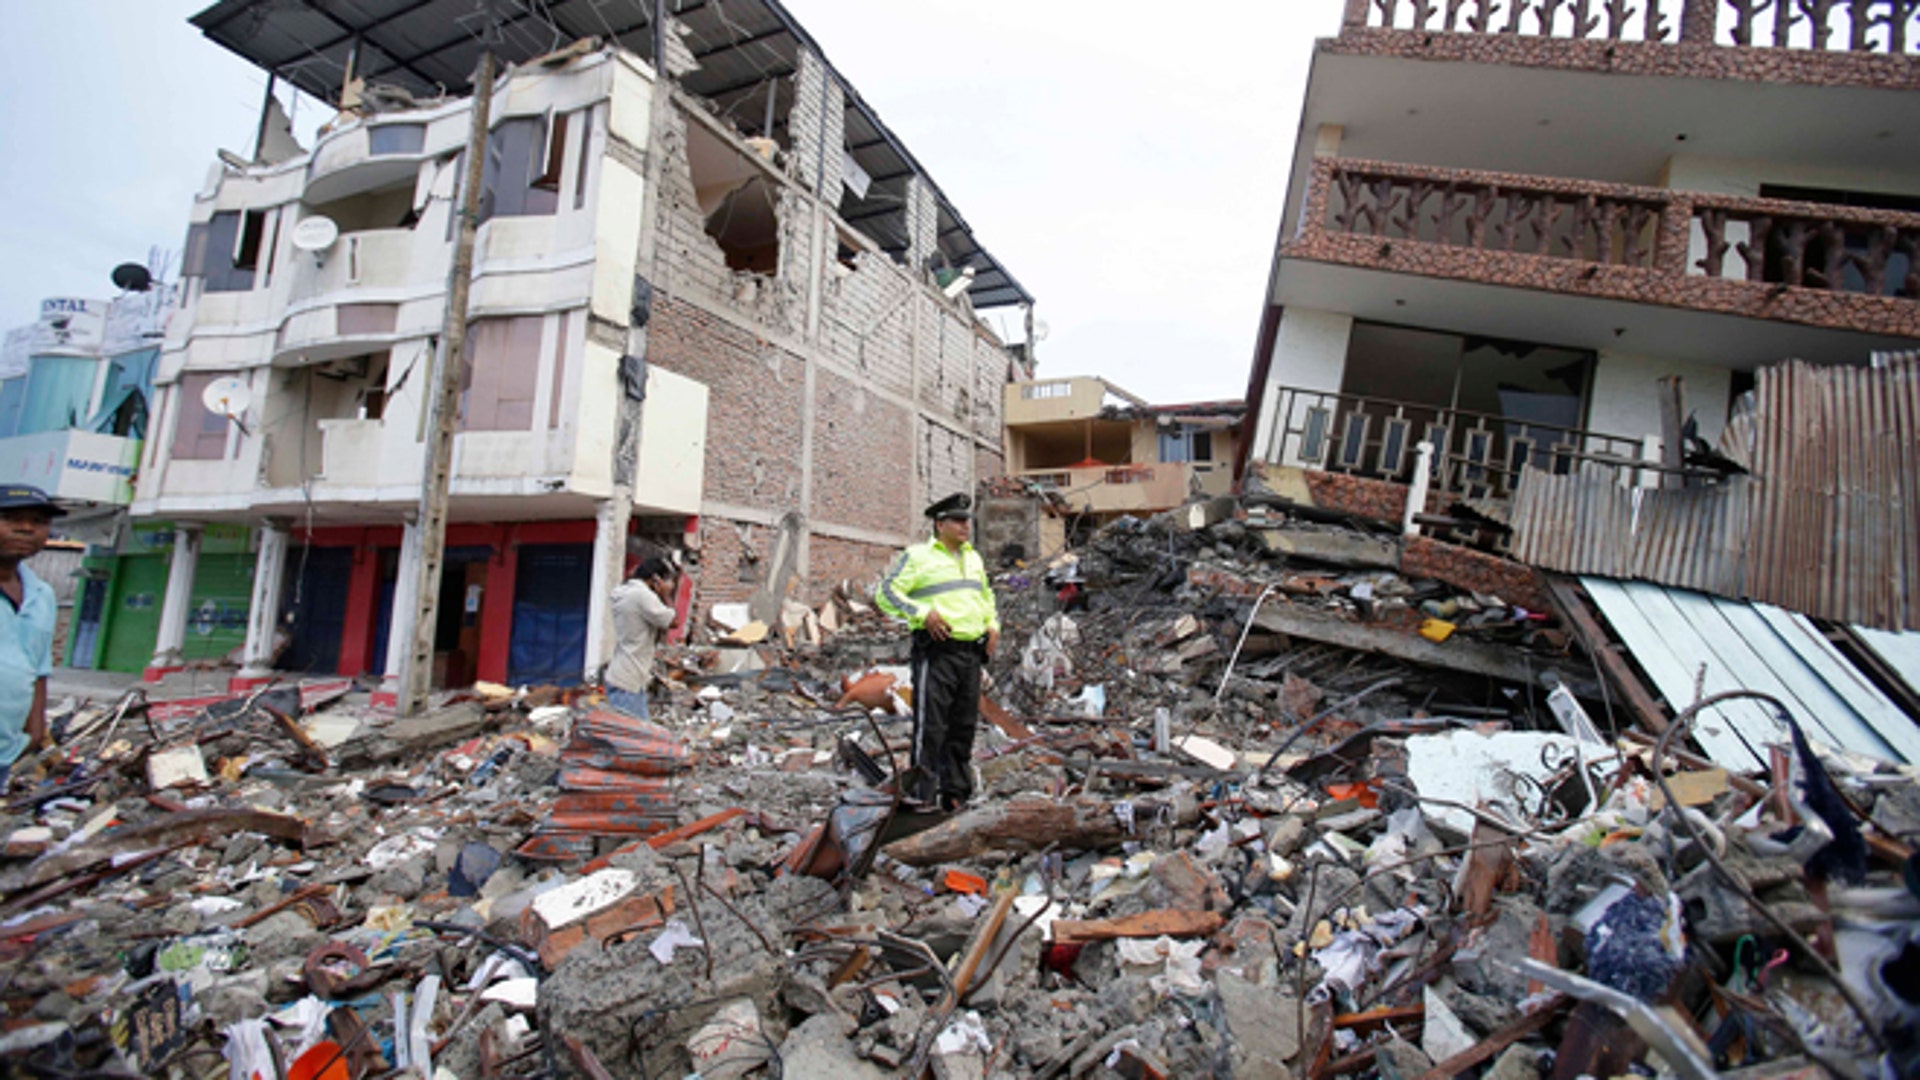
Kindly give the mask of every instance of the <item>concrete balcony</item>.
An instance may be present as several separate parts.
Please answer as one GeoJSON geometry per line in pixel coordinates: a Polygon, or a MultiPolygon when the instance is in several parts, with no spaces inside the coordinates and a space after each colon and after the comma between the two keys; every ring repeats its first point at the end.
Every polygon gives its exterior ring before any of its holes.
{"type": "Polygon", "coordinates": [[[1344,285],[1315,267],[1363,271],[1390,297],[1378,314],[1347,305],[1363,317],[1423,321],[1423,313],[1405,310],[1411,277],[1491,288],[1467,299],[1478,314],[1530,308],[1535,326],[1460,326],[1465,330],[1554,343],[1608,346],[1631,326],[1644,330],[1624,346],[1667,344],[1719,334],[1723,346],[1770,335],[1765,347],[1775,356],[1801,350],[1859,361],[1866,351],[1920,336],[1920,214],[1514,174],[1325,158],[1316,159],[1298,229],[1281,244],[1283,302],[1307,303],[1344,285]],[[1651,307],[1717,320],[1708,323],[1622,321],[1651,307]],[[1554,313],[1551,305],[1581,299],[1609,302],[1611,308],[1554,313]],[[1552,295],[1554,301],[1516,301],[1513,290],[1552,295]],[[1612,335],[1597,329],[1614,318],[1612,335]]]}
{"type": "Polygon", "coordinates": [[[321,433],[321,481],[328,485],[348,487],[374,487],[380,480],[382,458],[381,449],[383,421],[376,419],[322,419],[317,422],[321,433]]]}
{"type": "Polygon", "coordinates": [[[304,198],[309,204],[319,204],[386,187],[413,178],[421,161],[430,156],[425,149],[426,123],[416,120],[384,123],[365,123],[328,134],[316,147],[310,159],[304,198]]]}
{"type": "Polygon", "coordinates": [[[331,249],[317,257],[303,252],[295,256],[294,278],[274,349],[274,363],[284,366],[329,360],[359,354],[395,341],[398,305],[405,296],[431,283],[413,281],[416,234],[411,229],[395,228],[344,233],[331,249]]]}
{"type": "Polygon", "coordinates": [[[129,505],[133,499],[133,480],[142,444],[140,440],[77,430],[61,430],[0,439],[0,475],[41,488],[56,499],[69,502],[116,506],[129,505]]]}

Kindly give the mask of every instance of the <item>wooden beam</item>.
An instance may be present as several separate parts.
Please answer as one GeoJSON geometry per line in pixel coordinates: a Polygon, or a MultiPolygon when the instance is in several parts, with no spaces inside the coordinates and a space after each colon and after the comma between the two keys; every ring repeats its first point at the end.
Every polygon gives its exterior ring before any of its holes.
{"type": "Polygon", "coordinates": [[[1083,920],[1056,920],[1051,925],[1052,940],[1060,944],[1077,944],[1121,938],[1190,937],[1209,935],[1218,931],[1226,921],[1220,912],[1173,909],[1158,909],[1115,918],[1083,920]]]}
{"type": "Polygon", "coordinates": [[[1056,844],[1066,849],[1095,850],[1115,846],[1164,816],[1175,825],[1188,825],[1199,819],[1198,804],[1189,791],[1171,795],[1140,796],[1130,800],[1134,830],[1127,827],[1112,801],[1086,796],[1060,800],[1036,796],[976,807],[932,828],[887,844],[884,853],[908,865],[923,866],[962,861],[992,852],[1034,852],[1056,844]]]}
{"type": "Polygon", "coordinates": [[[1575,630],[1583,646],[1609,683],[1614,687],[1640,724],[1657,735],[1664,733],[1668,725],[1664,712],[1621,654],[1613,648],[1611,638],[1588,607],[1584,592],[1574,580],[1560,575],[1546,575],[1548,588],[1562,619],[1575,630]]]}

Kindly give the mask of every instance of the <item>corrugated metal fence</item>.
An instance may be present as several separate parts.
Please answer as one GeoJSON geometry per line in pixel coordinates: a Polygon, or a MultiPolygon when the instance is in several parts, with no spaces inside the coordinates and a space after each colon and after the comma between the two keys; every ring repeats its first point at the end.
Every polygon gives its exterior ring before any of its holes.
{"type": "Polygon", "coordinates": [[[1569,573],[1648,580],[1735,598],[1759,600],[1812,616],[1889,630],[1920,629],[1920,362],[1898,361],[1879,368],[1825,368],[1794,361],[1758,372],[1755,411],[1730,423],[1720,450],[1750,468],[1753,475],[1710,487],[1659,489],[1620,487],[1617,473],[1555,475],[1527,470],[1514,500],[1512,554],[1522,562],[1569,573]]]}

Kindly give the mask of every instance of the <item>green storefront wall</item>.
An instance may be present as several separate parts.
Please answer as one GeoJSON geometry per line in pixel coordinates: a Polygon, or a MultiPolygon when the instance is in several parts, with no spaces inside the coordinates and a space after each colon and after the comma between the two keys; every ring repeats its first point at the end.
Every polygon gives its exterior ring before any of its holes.
{"type": "MultiPolygon", "coordinates": [[[[89,566],[111,564],[95,666],[99,669],[135,673],[143,671],[151,660],[157,639],[158,625],[171,560],[172,524],[152,521],[133,524],[115,556],[88,560],[89,566]]],[[[251,530],[244,526],[208,525],[192,588],[183,653],[187,662],[219,660],[244,643],[255,559],[251,549],[251,530]]]]}

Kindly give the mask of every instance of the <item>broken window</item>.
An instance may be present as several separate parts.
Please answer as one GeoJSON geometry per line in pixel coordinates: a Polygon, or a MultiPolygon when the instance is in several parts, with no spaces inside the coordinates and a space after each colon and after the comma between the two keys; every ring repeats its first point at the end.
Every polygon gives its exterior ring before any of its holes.
{"type": "Polygon", "coordinates": [[[567,114],[549,111],[546,118],[547,135],[542,144],[544,149],[530,181],[531,187],[554,191],[559,190],[564,164],[564,152],[568,127],[567,114]]]}
{"type": "Polygon", "coordinates": [[[776,185],[754,160],[696,122],[687,126],[687,151],[691,177],[700,212],[705,216],[705,232],[721,249],[730,270],[775,275],[779,264],[779,223],[776,185]]]}
{"type": "Polygon", "coordinates": [[[1159,432],[1159,461],[1165,463],[1208,462],[1212,460],[1212,431],[1200,430],[1190,425],[1181,425],[1176,430],[1159,432]]]}
{"type": "Polygon", "coordinates": [[[172,458],[186,460],[219,460],[225,458],[229,426],[232,422],[225,414],[209,409],[204,400],[207,387],[228,373],[191,372],[182,375],[174,390],[177,418],[172,448],[172,458]]]}
{"type": "MultiPolygon", "coordinates": [[[[243,250],[243,213],[236,211],[217,212],[208,222],[190,227],[182,270],[183,277],[203,277],[205,292],[251,291],[254,284],[254,272],[251,258],[244,267],[236,262],[243,250]]],[[[245,216],[251,218],[256,212],[249,211],[245,216]]],[[[257,254],[258,237],[256,233],[255,245],[257,254]]]]}
{"type": "Polygon", "coordinates": [[[264,239],[267,213],[260,210],[247,210],[242,213],[232,257],[232,264],[235,268],[249,270],[256,269],[264,239]]]}
{"type": "Polygon", "coordinates": [[[539,364],[544,316],[534,315],[474,320],[466,344],[465,382],[461,412],[461,431],[529,431],[533,429],[533,409],[539,364]]]}
{"type": "MultiPolygon", "coordinates": [[[[549,215],[557,211],[557,181],[549,186],[542,183],[549,157],[553,157],[557,170],[559,157],[548,153],[551,144],[548,119],[544,117],[516,117],[498,123],[489,133],[477,221],[483,223],[494,217],[549,215]]],[[[552,127],[564,130],[564,124],[556,122],[552,127]]]]}
{"type": "Polygon", "coordinates": [[[582,127],[577,165],[573,206],[576,210],[584,208],[585,203],[593,143],[591,117],[591,109],[581,111],[582,127]]]}

